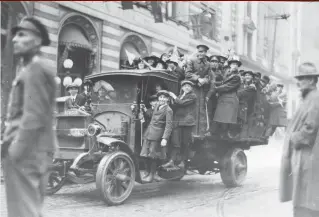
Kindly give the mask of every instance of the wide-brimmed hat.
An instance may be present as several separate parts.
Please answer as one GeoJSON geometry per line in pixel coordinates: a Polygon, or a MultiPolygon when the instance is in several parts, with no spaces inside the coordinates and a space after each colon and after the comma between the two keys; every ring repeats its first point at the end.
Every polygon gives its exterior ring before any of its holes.
{"type": "Polygon", "coordinates": [[[199,44],[201,45],[197,45],[196,48],[199,49],[201,47],[205,49],[207,52],[209,49],[209,47],[203,44],[199,44]]]}
{"type": "Polygon", "coordinates": [[[156,64],[160,63],[165,67],[163,68],[167,68],[167,62],[165,62],[161,59],[159,59],[156,64]]]}
{"type": "Polygon", "coordinates": [[[254,73],[251,71],[245,71],[241,74],[244,76],[247,74],[249,74],[253,77],[255,77],[255,73],[254,73]]]}
{"type": "Polygon", "coordinates": [[[168,97],[170,97],[170,95],[168,91],[166,90],[161,90],[157,92],[156,96],[158,97],[162,95],[164,95],[168,97]]]}
{"type": "Polygon", "coordinates": [[[319,77],[319,74],[314,64],[312,63],[306,62],[308,63],[304,63],[299,66],[299,74],[295,76],[294,77],[298,79],[298,78],[305,77],[319,77]],[[306,69],[303,67],[308,67],[308,69],[306,69]]]}
{"type": "Polygon", "coordinates": [[[209,59],[210,62],[214,61],[219,62],[220,62],[220,61],[217,55],[212,55],[209,59]]]}
{"type": "Polygon", "coordinates": [[[242,63],[239,59],[239,57],[235,56],[230,60],[228,61],[228,65],[231,65],[231,63],[236,63],[238,66],[239,68],[242,64],[242,63]]]}
{"type": "Polygon", "coordinates": [[[192,86],[194,86],[196,85],[192,82],[188,80],[184,80],[182,81],[181,82],[181,86],[186,85],[184,84],[188,84],[192,86]]]}
{"type": "Polygon", "coordinates": [[[26,17],[22,19],[21,23],[11,29],[11,32],[13,36],[20,30],[25,30],[30,31],[34,33],[39,35],[42,39],[42,46],[49,46],[51,42],[49,36],[47,28],[37,19],[33,17],[26,17]]]}

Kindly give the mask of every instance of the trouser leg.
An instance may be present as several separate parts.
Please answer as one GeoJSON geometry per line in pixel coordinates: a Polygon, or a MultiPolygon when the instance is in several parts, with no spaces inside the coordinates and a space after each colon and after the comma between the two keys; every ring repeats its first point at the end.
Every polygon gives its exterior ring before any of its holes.
{"type": "Polygon", "coordinates": [[[5,159],[4,171],[5,173],[5,184],[6,188],[7,200],[8,217],[42,217],[42,207],[44,199],[44,195],[47,184],[48,175],[47,170],[49,164],[52,163],[52,159],[47,152],[40,152],[38,153],[32,153],[24,159],[17,162],[13,162],[10,158],[5,159]]]}
{"type": "Polygon", "coordinates": [[[190,142],[192,138],[191,138],[192,136],[193,126],[186,126],[181,128],[181,149],[182,161],[186,161],[188,160],[189,148],[190,142]]]}

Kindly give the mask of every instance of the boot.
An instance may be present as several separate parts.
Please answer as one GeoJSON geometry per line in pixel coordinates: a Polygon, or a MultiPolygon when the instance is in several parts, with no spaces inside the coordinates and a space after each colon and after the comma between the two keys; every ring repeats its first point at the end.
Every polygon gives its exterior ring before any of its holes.
{"type": "Polygon", "coordinates": [[[154,178],[154,179],[156,182],[160,182],[164,180],[164,179],[161,178],[158,174],[159,173],[155,173],[154,178]]]}
{"type": "Polygon", "coordinates": [[[152,160],[151,166],[150,170],[151,168],[150,172],[149,176],[147,176],[144,180],[143,178],[143,182],[148,183],[149,183],[153,182],[156,171],[156,161],[154,160],[152,160]]]}
{"type": "Polygon", "coordinates": [[[166,168],[174,167],[175,165],[174,166],[174,162],[175,161],[171,160],[169,161],[165,164],[161,166],[161,167],[165,169],[166,168]]]}
{"type": "Polygon", "coordinates": [[[147,160],[145,160],[145,167],[146,171],[143,176],[142,179],[144,179],[150,175],[150,167],[151,161],[147,160]]]}

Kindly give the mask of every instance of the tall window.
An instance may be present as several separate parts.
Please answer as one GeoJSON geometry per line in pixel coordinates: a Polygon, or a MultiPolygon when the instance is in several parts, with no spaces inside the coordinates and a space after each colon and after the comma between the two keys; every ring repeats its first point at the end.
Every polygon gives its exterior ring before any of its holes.
{"type": "Polygon", "coordinates": [[[211,10],[207,11],[202,17],[200,22],[201,28],[201,34],[207,37],[212,40],[216,40],[217,38],[217,27],[216,16],[215,11],[211,10]]]}

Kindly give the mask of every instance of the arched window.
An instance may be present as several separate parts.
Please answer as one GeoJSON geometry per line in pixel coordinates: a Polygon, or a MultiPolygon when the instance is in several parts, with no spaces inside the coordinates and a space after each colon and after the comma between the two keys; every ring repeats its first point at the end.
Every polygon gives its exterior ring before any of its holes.
{"type": "Polygon", "coordinates": [[[127,69],[132,68],[133,66],[132,62],[134,58],[142,57],[143,58],[147,56],[148,56],[148,51],[146,46],[144,42],[139,36],[135,35],[131,35],[127,37],[126,37],[123,43],[122,44],[120,52],[120,64],[119,68],[122,69],[126,68],[127,69]]]}

